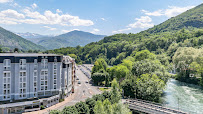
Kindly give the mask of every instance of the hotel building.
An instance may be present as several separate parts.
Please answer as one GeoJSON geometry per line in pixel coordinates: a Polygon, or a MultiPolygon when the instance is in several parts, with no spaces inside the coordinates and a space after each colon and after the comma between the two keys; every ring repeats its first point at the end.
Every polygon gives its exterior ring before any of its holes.
{"type": "MultiPolygon", "coordinates": [[[[74,71],[75,65],[75,60],[68,56],[62,56],[54,54],[50,54],[18,53],[0,53],[0,113],[10,113],[15,112],[19,110],[19,108],[16,109],[14,104],[12,105],[13,102],[23,101],[28,102],[26,99],[39,99],[33,103],[38,105],[42,105],[46,104],[46,106],[50,106],[58,102],[60,98],[64,98],[70,95],[74,91],[75,69],[74,71]],[[53,103],[50,98],[54,99],[53,103]],[[7,103],[5,107],[5,103],[7,103]]],[[[34,108],[33,104],[29,100],[28,106],[29,104],[30,109],[34,108]]],[[[27,108],[22,104],[27,104],[21,102],[22,106],[20,109],[27,108]]]]}

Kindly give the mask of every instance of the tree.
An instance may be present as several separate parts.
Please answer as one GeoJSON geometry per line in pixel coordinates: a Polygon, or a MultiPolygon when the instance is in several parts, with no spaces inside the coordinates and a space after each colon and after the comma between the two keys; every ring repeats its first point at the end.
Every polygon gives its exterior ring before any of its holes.
{"type": "Polygon", "coordinates": [[[106,73],[96,73],[98,72],[94,73],[91,77],[94,82],[96,85],[100,85],[101,83],[101,82],[105,81],[106,77],[106,75],[109,75],[106,73]]]}
{"type": "Polygon", "coordinates": [[[153,75],[149,74],[145,74],[141,75],[138,79],[137,77],[136,84],[136,98],[142,99],[145,100],[154,101],[158,101],[160,97],[165,86],[165,85],[164,81],[160,79],[154,74],[153,75]]]}
{"type": "Polygon", "coordinates": [[[161,64],[159,60],[152,60],[146,59],[144,60],[135,62],[133,65],[132,72],[133,75],[139,76],[143,74],[150,73],[157,71],[164,71],[164,68],[161,64]]]}
{"type": "Polygon", "coordinates": [[[90,114],[94,114],[94,110],[93,112],[94,109],[94,105],[95,107],[96,101],[92,98],[87,98],[85,102],[88,106],[90,110],[90,114]]]}
{"type": "Polygon", "coordinates": [[[94,67],[92,69],[92,74],[99,71],[101,69],[105,70],[105,72],[107,68],[107,64],[105,60],[101,58],[100,59],[96,59],[98,60],[94,63],[94,67]]]}
{"type": "Polygon", "coordinates": [[[121,84],[122,90],[123,88],[124,96],[132,98],[135,98],[135,94],[136,82],[136,77],[132,76],[130,76],[130,77],[124,80],[121,84]]]}
{"type": "Polygon", "coordinates": [[[94,113],[97,114],[105,114],[104,107],[102,101],[97,101],[95,106],[94,107],[94,113]]]}
{"type": "Polygon", "coordinates": [[[18,48],[14,48],[14,52],[19,52],[19,49],[18,48]]]}
{"type": "Polygon", "coordinates": [[[120,81],[127,76],[130,72],[128,68],[126,66],[119,64],[119,65],[111,67],[108,72],[109,72],[111,79],[112,80],[114,78],[118,79],[120,81]]]}
{"type": "Polygon", "coordinates": [[[119,102],[112,105],[113,110],[113,114],[131,114],[131,112],[128,108],[126,104],[125,106],[122,102],[119,102]]]}
{"type": "Polygon", "coordinates": [[[111,87],[112,87],[111,101],[112,104],[117,103],[118,103],[121,98],[121,94],[119,85],[117,81],[115,80],[117,79],[113,79],[111,87]]]}
{"type": "Polygon", "coordinates": [[[79,114],[89,114],[90,112],[89,107],[88,109],[88,105],[83,102],[79,102],[77,103],[76,103],[75,107],[77,110],[79,114]]]}
{"type": "Polygon", "coordinates": [[[140,61],[145,59],[149,59],[154,60],[156,57],[156,55],[152,53],[151,54],[149,50],[143,50],[141,51],[136,53],[135,55],[135,59],[136,61],[140,61]]]}
{"type": "Polygon", "coordinates": [[[66,107],[62,110],[62,114],[79,114],[78,111],[75,106],[69,106],[67,107],[66,107]]]}
{"type": "MultiPolygon", "coordinates": [[[[57,110],[53,110],[49,113],[52,114],[62,114],[61,111],[57,110]]],[[[66,114],[65,112],[64,114],[66,114]]],[[[69,112],[69,114],[70,114],[70,113],[69,112]]]]}
{"type": "Polygon", "coordinates": [[[106,98],[103,102],[104,110],[106,114],[112,114],[113,112],[112,106],[110,101],[107,99],[106,98]]]}

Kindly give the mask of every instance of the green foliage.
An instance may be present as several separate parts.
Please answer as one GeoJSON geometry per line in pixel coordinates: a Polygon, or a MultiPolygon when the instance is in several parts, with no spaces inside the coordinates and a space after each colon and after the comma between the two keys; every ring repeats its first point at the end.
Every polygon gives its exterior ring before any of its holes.
{"type": "Polygon", "coordinates": [[[121,64],[119,64],[119,65],[111,67],[108,72],[109,72],[111,79],[111,81],[114,77],[115,78],[120,81],[120,80],[124,78],[128,75],[129,75],[130,71],[127,67],[121,64]]]}
{"type": "Polygon", "coordinates": [[[173,63],[174,63],[178,73],[177,78],[178,80],[190,83],[202,85],[202,79],[203,65],[202,60],[203,62],[202,56],[203,58],[203,49],[197,49],[190,47],[185,47],[181,48],[178,48],[178,49],[173,57],[173,63]],[[194,76],[191,76],[192,75],[194,76]]]}
{"type": "Polygon", "coordinates": [[[132,72],[133,75],[139,76],[143,74],[150,73],[157,71],[161,71],[159,70],[163,71],[164,69],[164,68],[160,62],[159,60],[152,60],[146,59],[144,60],[135,62],[133,65],[132,72]]]}
{"type": "Polygon", "coordinates": [[[165,85],[164,81],[160,79],[154,74],[152,75],[148,74],[145,74],[141,75],[138,79],[137,77],[136,86],[136,98],[152,101],[158,101],[160,96],[161,96],[163,90],[165,86],[165,85]]]}
{"type": "MultiPolygon", "coordinates": [[[[60,114],[62,113],[58,110],[53,110],[49,113],[52,114],[60,114]]],[[[66,114],[67,114],[67,113],[66,112],[66,114]]],[[[72,113],[71,112],[71,114],[72,114],[72,113]]]]}
{"type": "Polygon", "coordinates": [[[135,94],[136,82],[136,77],[132,76],[130,76],[130,77],[124,80],[123,81],[121,84],[121,88],[122,88],[124,93],[123,94],[124,96],[132,98],[135,98],[135,94]]]}
{"type": "MultiPolygon", "coordinates": [[[[62,110],[62,114],[79,114],[79,112],[76,108],[75,106],[70,106],[66,107],[62,110]]],[[[57,113],[52,113],[55,114],[59,114],[57,113]]]]}
{"type": "Polygon", "coordinates": [[[112,106],[110,101],[107,99],[106,98],[103,102],[104,112],[107,114],[112,114],[113,112],[112,106]]]}
{"type": "Polygon", "coordinates": [[[97,114],[105,114],[104,107],[102,103],[102,101],[97,101],[95,106],[94,107],[94,113],[97,114]]]}
{"type": "Polygon", "coordinates": [[[77,104],[76,102],[75,108],[76,108],[78,113],[81,114],[89,114],[90,113],[90,109],[89,109],[88,105],[83,102],[78,102],[77,104]]]}
{"type": "Polygon", "coordinates": [[[94,73],[91,77],[94,82],[96,85],[100,85],[104,80],[105,82],[106,76],[109,74],[105,73],[94,73]]]}
{"type": "Polygon", "coordinates": [[[146,59],[154,60],[156,58],[155,54],[149,52],[151,51],[147,50],[143,50],[141,51],[136,53],[135,55],[135,59],[136,61],[140,61],[146,59]]]}
{"type": "Polygon", "coordinates": [[[117,81],[115,80],[117,79],[113,79],[111,87],[112,87],[111,101],[112,104],[117,103],[118,103],[121,98],[121,94],[119,85],[117,81]]]}
{"type": "Polygon", "coordinates": [[[88,106],[90,110],[90,114],[94,114],[94,111],[93,110],[96,103],[96,101],[92,98],[87,98],[85,102],[88,106]]]}

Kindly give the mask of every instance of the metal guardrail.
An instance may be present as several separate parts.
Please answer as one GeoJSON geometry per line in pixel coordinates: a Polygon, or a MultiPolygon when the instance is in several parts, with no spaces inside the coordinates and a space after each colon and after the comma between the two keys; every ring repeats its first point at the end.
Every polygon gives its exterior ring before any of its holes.
{"type": "Polygon", "coordinates": [[[182,114],[189,114],[189,113],[174,109],[165,107],[160,104],[147,101],[138,99],[133,99],[135,100],[126,100],[125,104],[128,104],[130,109],[132,109],[147,113],[152,113],[161,114],[165,113],[166,114],[171,114],[175,113],[182,114]]]}

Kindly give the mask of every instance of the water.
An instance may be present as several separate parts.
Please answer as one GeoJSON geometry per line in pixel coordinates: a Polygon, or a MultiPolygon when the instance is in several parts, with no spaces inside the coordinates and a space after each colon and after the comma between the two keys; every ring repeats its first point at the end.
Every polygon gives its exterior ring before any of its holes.
{"type": "Polygon", "coordinates": [[[167,86],[164,92],[164,96],[162,98],[164,106],[165,104],[168,107],[172,107],[178,109],[179,106],[179,109],[187,112],[200,114],[203,114],[203,91],[200,87],[190,84],[188,84],[172,79],[167,83],[167,86]]]}

